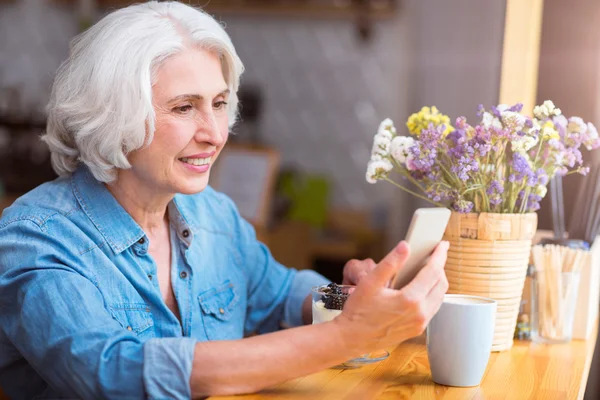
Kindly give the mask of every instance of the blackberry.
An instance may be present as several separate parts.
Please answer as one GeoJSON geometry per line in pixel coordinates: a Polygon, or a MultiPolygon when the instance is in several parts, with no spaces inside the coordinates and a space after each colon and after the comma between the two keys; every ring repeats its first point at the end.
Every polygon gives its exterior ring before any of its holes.
{"type": "Polygon", "coordinates": [[[330,283],[323,291],[328,294],[325,294],[322,298],[324,305],[326,309],[342,310],[345,302],[348,297],[348,293],[343,293],[341,289],[338,285],[334,283],[330,283]]]}

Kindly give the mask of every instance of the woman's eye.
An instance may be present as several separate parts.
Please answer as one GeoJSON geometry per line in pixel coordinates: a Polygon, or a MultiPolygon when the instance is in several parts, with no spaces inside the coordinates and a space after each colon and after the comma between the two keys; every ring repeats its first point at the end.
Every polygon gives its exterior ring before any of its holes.
{"type": "Polygon", "coordinates": [[[182,105],[184,106],[175,107],[174,110],[175,112],[182,113],[186,113],[192,110],[192,106],[190,105],[182,105]]]}
{"type": "Polygon", "coordinates": [[[218,110],[222,109],[226,104],[227,106],[227,102],[223,101],[219,101],[214,104],[214,108],[218,110]]]}

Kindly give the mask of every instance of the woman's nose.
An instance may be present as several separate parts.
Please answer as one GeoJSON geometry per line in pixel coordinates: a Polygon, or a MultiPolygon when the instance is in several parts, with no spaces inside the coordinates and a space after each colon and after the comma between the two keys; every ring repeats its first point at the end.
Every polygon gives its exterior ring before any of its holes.
{"type": "Polygon", "coordinates": [[[205,112],[199,120],[196,134],[195,139],[200,142],[207,142],[207,141],[216,146],[222,145],[224,141],[224,138],[221,132],[221,128],[215,115],[213,112],[205,112]]]}

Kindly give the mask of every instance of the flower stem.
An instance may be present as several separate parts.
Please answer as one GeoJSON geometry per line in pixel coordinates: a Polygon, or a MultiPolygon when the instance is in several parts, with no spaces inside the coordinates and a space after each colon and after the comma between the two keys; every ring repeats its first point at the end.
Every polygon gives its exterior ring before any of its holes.
{"type": "Polygon", "coordinates": [[[413,191],[398,184],[394,181],[386,177],[386,178],[383,179],[401,189],[414,196],[440,207],[448,208],[443,204],[439,203],[432,200],[413,191]]]}

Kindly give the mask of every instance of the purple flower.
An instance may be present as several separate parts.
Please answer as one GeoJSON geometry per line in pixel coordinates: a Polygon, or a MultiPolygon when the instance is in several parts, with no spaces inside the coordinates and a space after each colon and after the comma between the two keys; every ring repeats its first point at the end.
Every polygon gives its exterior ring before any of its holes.
{"type": "Polygon", "coordinates": [[[499,119],[501,119],[501,112],[496,106],[492,106],[491,109],[491,113],[496,117],[499,119]]]}
{"type": "Polygon", "coordinates": [[[460,199],[451,204],[455,211],[462,213],[468,213],[472,211],[474,205],[471,201],[463,200],[465,199],[460,199]]]}
{"type": "Polygon", "coordinates": [[[509,182],[519,182],[526,181],[528,186],[534,186],[537,182],[536,176],[531,169],[528,161],[523,154],[516,152],[513,155],[511,163],[512,172],[509,176],[509,182]]]}
{"type": "MultiPolygon", "coordinates": [[[[537,211],[540,207],[540,202],[543,198],[541,196],[534,193],[530,193],[527,197],[527,203],[525,206],[525,211],[528,212],[537,211]]],[[[518,210],[522,208],[523,204],[523,200],[525,195],[525,191],[521,190],[517,195],[516,208],[518,210]]]]}
{"type": "Polygon", "coordinates": [[[486,192],[489,195],[496,193],[500,194],[504,193],[504,188],[502,184],[499,180],[493,180],[490,184],[486,192]]]}
{"type": "Polygon", "coordinates": [[[549,178],[544,169],[541,168],[536,171],[536,173],[537,183],[541,185],[546,186],[548,183],[549,182],[549,178]]]}
{"type": "Polygon", "coordinates": [[[430,124],[429,128],[423,130],[420,135],[419,140],[409,150],[409,154],[410,164],[409,169],[425,173],[431,171],[436,161],[438,153],[438,148],[443,141],[442,139],[444,130],[446,129],[444,125],[437,126],[437,128],[430,124]]]}
{"type": "Polygon", "coordinates": [[[478,107],[477,111],[478,110],[476,115],[479,117],[481,117],[485,111],[485,109],[483,105],[484,104],[479,104],[478,107]]]}
{"type": "Polygon", "coordinates": [[[468,181],[471,172],[476,172],[479,170],[479,166],[478,161],[473,158],[472,153],[467,156],[461,156],[457,164],[452,165],[451,170],[453,172],[463,181],[468,181]]]}
{"type": "Polygon", "coordinates": [[[523,107],[523,103],[516,103],[515,105],[511,106],[508,110],[508,111],[520,113],[522,111],[523,107]]]}
{"type": "Polygon", "coordinates": [[[459,129],[464,130],[468,129],[470,126],[469,126],[465,117],[457,117],[455,123],[455,129],[459,129]]]}
{"type": "Polygon", "coordinates": [[[502,203],[503,199],[502,200],[502,195],[504,192],[504,188],[502,184],[499,180],[493,180],[490,184],[486,191],[488,195],[489,201],[491,206],[496,206],[502,203]]]}
{"type": "Polygon", "coordinates": [[[506,111],[520,113],[523,107],[523,103],[518,103],[512,106],[500,105],[496,106],[492,106],[491,109],[492,114],[498,118],[501,119],[502,113],[506,111]]]}
{"type": "Polygon", "coordinates": [[[484,138],[477,136],[476,137],[472,139],[470,144],[475,151],[477,152],[480,157],[485,157],[490,151],[492,147],[489,142],[489,141],[484,138]]]}

